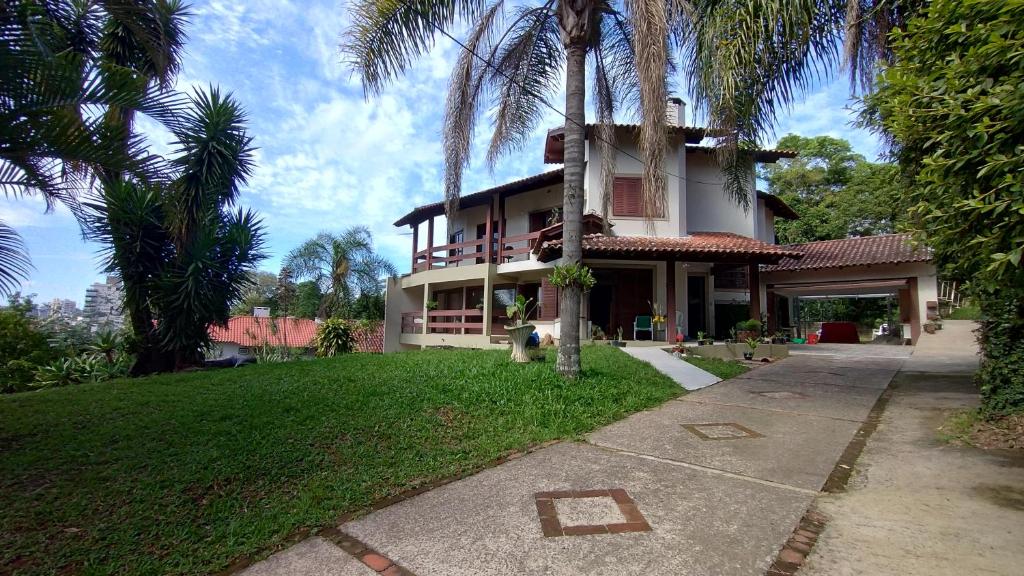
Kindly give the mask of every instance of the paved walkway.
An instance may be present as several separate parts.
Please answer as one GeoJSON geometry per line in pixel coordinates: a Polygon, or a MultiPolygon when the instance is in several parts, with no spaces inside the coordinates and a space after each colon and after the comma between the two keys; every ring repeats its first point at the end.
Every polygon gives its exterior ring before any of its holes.
{"type": "Polygon", "coordinates": [[[913,356],[906,363],[894,383],[894,394],[878,427],[858,461],[848,492],[820,497],[816,507],[830,519],[800,574],[804,576],[885,575],[1007,575],[1024,573],[1024,454],[1020,451],[984,451],[968,447],[954,447],[939,440],[937,430],[953,411],[976,405],[978,394],[970,379],[978,361],[972,341],[972,323],[945,321],[945,329],[934,335],[923,335],[913,356]]]}
{"type": "Polygon", "coordinates": [[[687,362],[676,358],[659,347],[627,347],[621,349],[633,357],[650,364],[660,372],[668,376],[687,390],[691,391],[700,389],[722,381],[718,377],[687,362]]]}
{"type": "MultiPolygon", "coordinates": [[[[586,441],[560,443],[341,525],[342,540],[351,550],[351,537],[375,552],[367,558],[388,574],[447,575],[563,574],[620,575],[638,574],[763,575],[818,493],[860,425],[904,360],[900,358],[851,358],[840,356],[792,357],[635,415],[591,434],[586,441]]],[[[327,541],[313,539],[283,552],[245,571],[246,576],[297,575],[366,576],[367,566],[336,560],[339,549],[327,541]]],[[[655,347],[654,352],[682,364],[655,347]]]]}

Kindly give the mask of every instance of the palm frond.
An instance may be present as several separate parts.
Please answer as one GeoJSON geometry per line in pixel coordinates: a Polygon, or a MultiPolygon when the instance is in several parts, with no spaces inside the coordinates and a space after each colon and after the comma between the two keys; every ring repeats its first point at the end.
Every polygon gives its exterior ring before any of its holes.
{"type": "Polygon", "coordinates": [[[633,46],[636,52],[636,65],[640,91],[641,119],[639,146],[644,162],[641,203],[647,227],[653,231],[653,218],[664,216],[667,202],[666,185],[664,174],[664,160],[666,149],[666,128],[664,118],[664,109],[667,96],[666,79],[668,68],[668,15],[663,1],[653,0],[626,0],[626,8],[634,29],[633,46]]]}
{"type": "Polygon", "coordinates": [[[488,162],[492,165],[503,154],[521,147],[527,142],[542,115],[547,98],[558,93],[565,56],[557,19],[549,4],[534,8],[520,8],[506,36],[498,46],[488,81],[495,86],[494,95],[496,107],[493,132],[487,155],[488,162]]]}
{"type": "Polygon", "coordinates": [[[485,0],[357,0],[348,8],[353,22],[343,33],[341,49],[351,67],[360,77],[365,95],[377,94],[395,78],[405,72],[414,59],[431,48],[438,28],[449,30],[459,17],[472,22],[487,9],[485,0]]]}
{"type": "Polygon", "coordinates": [[[463,171],[469,160],[471,144],[487,76],[485,63],[476,56],[491,43],[493,27],[498,20],[504,5],[503,1],[497,1],[486,9],[465,42],[467,49],[461,50],[449,82],[445,119],[442,137],[445,160],[445,192],[446,210],[449,220],[457,212],[463,171]]]}
{"type": "Polygon", "coordinates": [[[27,280],[30,272],[33,267],[29,258],[26,247],[20,235],[5,223],[0,220],[0,295],[8,296],[19,290],[22,281],[27,280]]]}

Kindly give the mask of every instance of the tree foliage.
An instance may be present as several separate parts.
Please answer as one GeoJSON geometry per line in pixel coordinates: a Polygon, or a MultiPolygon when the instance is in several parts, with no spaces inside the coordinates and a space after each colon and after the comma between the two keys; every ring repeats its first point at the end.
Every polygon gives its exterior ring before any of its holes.
{"type": "Polygon", "coordinates": [[[798,220],[777,220],[774,226],[779,243],[797,243],[895,232],[907,213],[902,206],[902,191],[898,176],[899,168],[893,164],[873,163],[853,151],[847,140],[827,136],[807,137],[790,134],[779,140],[778,148],[799,151],[798,158],[780,160],[774,164],[761,165],[759,176],[768,182],[768,191],[783,200],[801,216],[798,220]]]}
{"type": "Polygon", "coordinates": [[[317,312],[322,317],[342,316],[348,318],[356,317],[355,305],[361,296],[382,295],[384,277],[397,275],[397,270],[391,262],[374,251],[372,235],[366,227],[357,226],[338,234],[322,232],[289,253],[285,260],[285,266],[294,271],[295,277],[309,279],[317,285],[322,295],[317,312]]]}
{"type": "MultiPolygon", "coordinates": [[[[148,154],[143,139],[125,133],[123,124],[109,122],[112,117],[145,114],[171,128],[183,99],[166,89],[177,67],[177,58],[183,36],[182,27],[189,13],[178,0],[81,2],[66,0],[9,0],[0,7],[0,190],[7,196],[42,195],[49,210],[59,201],[76,211],[78,195],[92,186],[94,176],[115,170],[144,181],[161,179],[162,159],[148,154]],[[144,75],[132,65],[132,61],[145,59],[144,75]]],[[[30,265],[19,235],[0,222],[0,292],[10,292],[27,275],[30,265]]]]}
{"type": "Polygon", "coordinates": [[[985,317],[980,341],[984,358],[979,376],[985,407],[994,413],[1024,408],[1024,268],[1021,261],[1024,250],[1024,25],[1024,0],[935,0],[901,32],[894,35],[895,62],[880,74],[878,91],[866,99],[865,119],[888,137],[892,154],[903,170],[911,207],[910,218],[921,239],[934,249],[935,259],[948,277],[970,282],[985,317]]]}

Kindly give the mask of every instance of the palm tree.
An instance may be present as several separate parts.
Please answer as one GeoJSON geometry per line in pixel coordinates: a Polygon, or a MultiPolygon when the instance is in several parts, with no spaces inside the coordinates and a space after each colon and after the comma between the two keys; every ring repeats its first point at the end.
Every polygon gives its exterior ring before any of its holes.
{"type": "MultiPolygon", "coordinates": [[[[486,101],[495,108],[494,129],[487,156],[490,163],[527,142],[550,98],[558,93],[562,68],[566,74],[563,210],[563,264],[582,264],[582,239],[586,62],[589,55],[594,71],[593,79],[605,191],[610,191],[614,175],[613,132],[609,126],[619,108],[628,104],[641,119],[640,148],[644,156],[644,205],[649,216],[659,212],[664,203],[663,161],[666,139],[663,121],[670,61],[667,49],[668,23],[665,5],[632,0],[624,5],[603,0],[553,0],[513,7],[500,0],[489,3],[481,0],[358,0],[353,7],[353,24],[345,33],[342,49],[347,54],[368,95],[376,93],[408,67],[412,60],[432,45],[436,33],[449,31],[459,19],[474,23],[450,80],[443,140],[446,161],[445,194],[449,215],[457,208],[463,169],[470,158],[470,145],[478,114],[486,101]]],[[[579,374],[579,319],[582,291],[576,284],[563,288],[561,306],[563,321],[557,366],[559,372],[571,377],[579,374]]]]}
{"type": "MultiPolygon", "coordinates": [[[[59,201],[76,210],[76,195],[89,188],[95,176],[104,171],[118,171],[146,181],[160,177],[160,159],[148,156],[140,138],[114,137],[106,117],[114,109],[128,115],[144,113],[167,125],[182,102],[177,96],[152,85],[124,62],[112,57],[118,45],[130,45],[161,63],[159,74],[175,68],[156,56],[167,53],[175,63],[181,39],[180,26],[188,13],[177,0],[80,2],[69,0],[11,0],[0,6],[0,189],[7,196],[41,194],[50,210],[59,201]]],[[[26,276],[31,265],[18,235],[0,221],[0,291],[9,291],[26,276]]]]}
{"type": "MultiPolygon", "coordinates": [[[[644,160],[643,207],[648,219],[666,203],[662,167],[666,140],[662,123],[667,81],[678,59],[697,112],[706,115],[710,134],[718,140],[718,157],[726,176],[725,192],[748,209],[752,157],[749,153],[776,124],[778,110],[794,102],[817,78],[838,68],[842,44],[852,83],[866,84],[876,59],[891,57],[886,45],[887,31],[901,24],[923,0],[624,0],[547,0],[514,7],[503,0],[357,0],[353,7],[353,23],[345,32],[342,49],[361,78],[366,95],[374,95],[409,67],[414,59],[431,48],[437,33],[447,35],[460,19],[472,24],[450,81],[443,140],[446,159],[445,197],[449,215],[457,208],[462,172],[468,160],[473,129],[485,101],[494,109],[494,129],[488,154],[489,161],[524,144],[557,89],[561,70],[565,71],[564,235],[563,262],[572,266],[581,262],[581,239],[586,61],[590,57],[597,122],[596,141],[601,150],[603,193],[609,192],[613,166],[611,123],[618,112],[629,111],[641,118],[640,147],[644,160]]],[[[578,320],[581,295],[576,287],[562,291],[563,326],[557,370],[571,377],[579,372],[578,320]]]]}
{"type": "Polygon", "coordinates": [[[323,316],[349,315],[351,306],[360,295],[373,295],[381,293],[381,278],[398,274],[391,262],[374,252],[371,233],[367,228],[356,226],[336,235],[326,232],[322,232],[293,250],[285,259],[284,266],[292,271],[297,279],[306,278],[317,283],[324,295],[320,305],[319,314],[323,316]]]}
{"type": "Polygon", "coordinates": [[[85,203],[87,237],[103,244],[106,270],[120,275],[125,289],[125,304],[139,348],[137,361],[131,372],[136,375],[194,366],[203,361],[202,351],[209,343],[208,326],[227,323],[231,303],[237,301],[250,282],[257,263],[264,258],[262,228],[254,212],[234,208],[240,187],[252,170],[252,145],[244,127],[245,114],[233,98],[211,88],[209,93],[199,91],[191,98],[192,109],[181,121],[174,133],[177,141],[177,155],[168,162],[174,169],[167,184],[143,183],[125,178],[115,179],[105,185],[101,196],[85,203]]]}

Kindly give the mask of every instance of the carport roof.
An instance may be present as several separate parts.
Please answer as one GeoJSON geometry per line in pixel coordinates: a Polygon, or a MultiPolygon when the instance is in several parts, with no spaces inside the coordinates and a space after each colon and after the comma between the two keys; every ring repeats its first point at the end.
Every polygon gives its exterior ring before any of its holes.
{"type": "Polygon", "coordinates": [[[785,259],[776,264],[763,267],[765,272],[817,270],[821,269],[920,262],[929,262],[932,258],[931,251],[925,247],[911,244],[909,234],[888,234],[787,245],[786,248],[804,254],[802,259],[785,259]]]}

